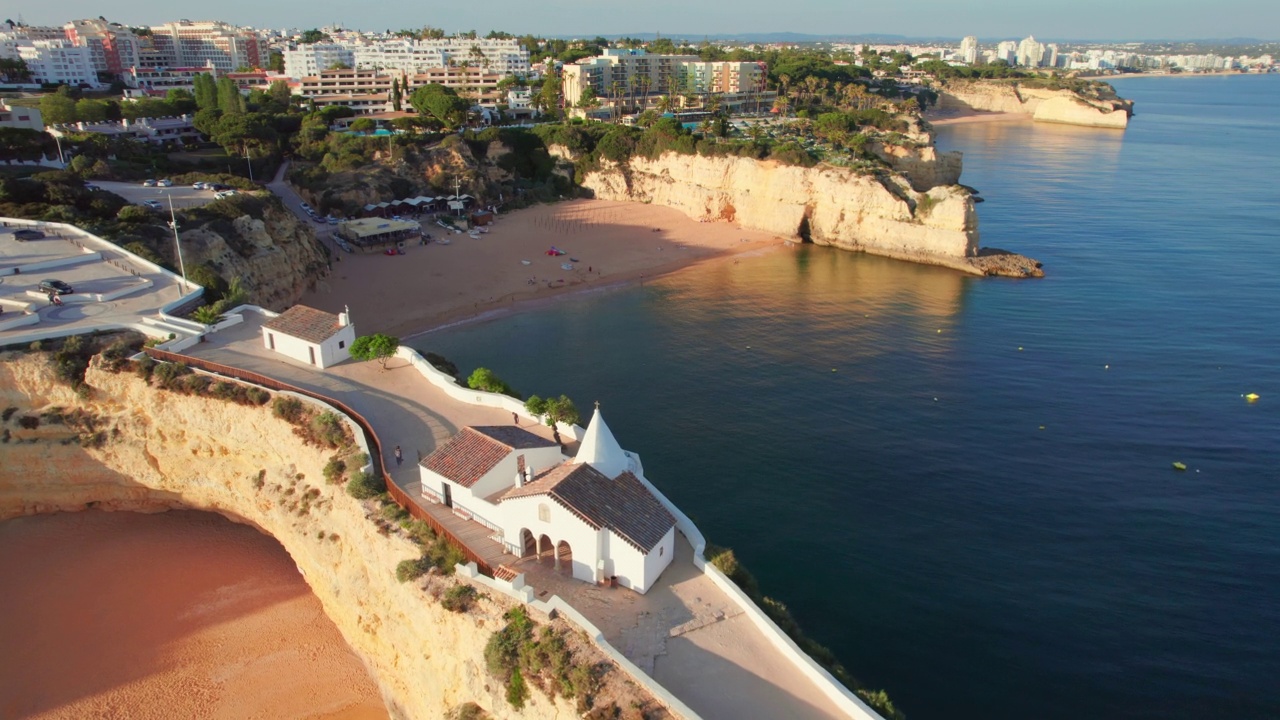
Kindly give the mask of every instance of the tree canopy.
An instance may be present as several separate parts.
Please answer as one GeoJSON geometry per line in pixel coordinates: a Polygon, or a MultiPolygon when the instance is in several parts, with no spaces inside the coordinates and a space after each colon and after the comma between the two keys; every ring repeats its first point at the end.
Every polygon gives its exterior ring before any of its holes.
{"type": "Polygon", "coordinates": [[[362,361],[378,360],[384,370],[389,358],[395,355],[400,343],[398,337],[382,334],[375,334],[356,338],[351,345],[349,352],[352,358],[362,361]]]}
{"type": "Polygon", "coordinates": [[[409,96],[410,105],[421,114],[435,119],[447,128],[452,129],[459,127],[465,123],[471,103],[460,97],[451,89],[439,84],[431,83],[418,88],[409,96]]]}

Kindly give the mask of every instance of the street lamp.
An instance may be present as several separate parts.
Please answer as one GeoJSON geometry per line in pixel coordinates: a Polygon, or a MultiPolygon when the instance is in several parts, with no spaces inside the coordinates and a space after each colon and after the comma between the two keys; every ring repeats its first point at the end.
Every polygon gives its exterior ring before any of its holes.
{"type": "Polygon", "coordinates": [[[182,277],[181,289],[183,294],[187,293],[186,277],[178,230],[171,192],[170,191],[167,196],[171,217],[170,225],[173,231],[176,250],[182,277]]]}
{"type": "Polygon", "coordinates": [[[245,156],[248,166],[249,178],[252,184],[253,180],[253,170],[249,152],[248,148],[246,146],[245,152],[245,156]]]}

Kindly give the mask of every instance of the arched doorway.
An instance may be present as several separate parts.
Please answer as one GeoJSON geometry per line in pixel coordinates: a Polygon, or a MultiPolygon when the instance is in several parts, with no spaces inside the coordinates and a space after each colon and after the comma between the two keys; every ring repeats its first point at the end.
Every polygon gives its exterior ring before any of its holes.
{"type": "Polygon", "coordinates": [[[570,545],[565,541],[561,541],[556,547],[556,569],[571,576],[572,574],[572,553],[570,545]]]}
{"type": "Polygon", "coordinates": [[[537,556],[540,561],[545,558],[552,559],[554,552],[554,544],[550,538],[546,534],[539,536],[537,550],[537,556]]]}
{"type": "Polygon", "coordinates": [[[521,557],[530,557],[537,555],[537,543],[531,532],[527,529],[522,529],[520,533],[521,553],[521,557]]]}

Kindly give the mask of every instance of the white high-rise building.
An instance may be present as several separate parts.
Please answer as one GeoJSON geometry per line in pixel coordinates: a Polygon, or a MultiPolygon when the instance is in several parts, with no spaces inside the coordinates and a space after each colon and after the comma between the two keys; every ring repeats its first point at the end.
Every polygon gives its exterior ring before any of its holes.
{"type": "Polygon", "coordinates": [[[1016,64],[1016,56],[1018,43],[1011,41],[1002,41],[997,45],[996,60],[1003,60],[1011,65],[1016,64]]]}
{"type": "Polygon", "coordinates": [[[284,65],[284,73],[291,78],[296,79],[318,75],[322,71],[341,65],[348,67],[355,67],[354,49],[350,46],[336,43],[316,43],[302,45],[297,48],[283,51],[284,65]]]}
{"type": "Polygon", "coordinates": [[[168,66],[185,67],[205,67],[210,61],[221,72],[232,72],[242,67],[257,68],[265,67],[269,58],[269,49],[255,31],[240,28],[217,21],[195,21],[182,20],[152,27],[152,44],[160,62],[168,66]]]}
{"type": "Polygon", "coordinates": [[[976,63],[978,55],[978,42],[976,36],[965,36],[961,42],[959,51],[960,59],[967,64],[972,65],[976,63]]]}
{"type": "Polygon", "coordinates": [[[1038,67],[1042,65],[1045,54],[1045,45],[1035,40],[1034,36],[1029,36],[1018,44],[1016,56],[1016,61],[1018,65],[1028,67],[1038,67]]]}

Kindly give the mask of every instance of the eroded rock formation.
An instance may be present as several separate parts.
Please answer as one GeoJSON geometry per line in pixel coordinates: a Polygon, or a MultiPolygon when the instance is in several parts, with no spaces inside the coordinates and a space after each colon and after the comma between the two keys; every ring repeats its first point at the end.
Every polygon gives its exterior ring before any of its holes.
{"type": "Polygon", "coordinates": [[[986,82],[964,81],[951,81],[939,89],[938,109],[943,111],[956,110],[1028,114],[1036,121],[1119,129],[1126,128],[1133,111],[1133,102],[1116,97],[1111,93],[1101,93],[1096,97],[1087,97],[1067,89],[1053,89],[1027,87],[1014,82],[994,81],[986,82]]]}

